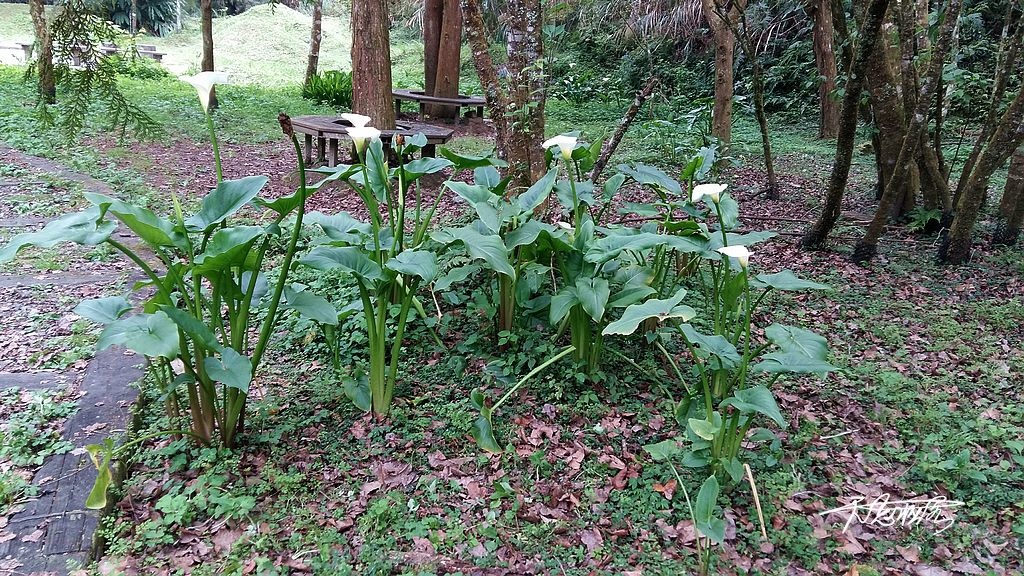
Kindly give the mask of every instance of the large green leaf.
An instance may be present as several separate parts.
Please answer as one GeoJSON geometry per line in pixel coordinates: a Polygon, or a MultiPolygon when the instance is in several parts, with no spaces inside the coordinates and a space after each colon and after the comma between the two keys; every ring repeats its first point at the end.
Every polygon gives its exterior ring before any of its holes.
{"type": "Polygon", "coordinates": [[[478,202],[472,205],[481,223],[485,226],[490,233],[499,233],[503,221],[502,216],[497,208],[489,202],[478,202]]]}
{"type": "Polygon", "coordinates": [[[610,295],[610,288],[607,279],[599,278],[580,278],[575,282],[577,297],[580,303],[585,312],[596,322],[600,322],[603,317],[610,295]]]}
{"type": "Polygon", "coordinates": [[[648,186],[662,189],[670,193],[677,195],[681,194],[681,188],[678,182],[670,177],[661,170],[655,167],[641,164],[637,164],[632,167],[623,163],[617,167],[620,172],[632,178],[639,183],[648,186]]]}
{"type": "Polygon", "coordinates": [[[122,318],[108,325],[101,334],[97,343],[97,349],[101,350],[115,345],[119,345],[138,353],[150,357],[175,358],[179,352],[179,338],[176,324],[164,312],[157,312],[153,314],[141,314],[122,318]]]}
{"type": "Polygon", "coordinates": [[[471,205],[481,202],[487,202],[496,197],[487,187],[449,180],[444,182],[444,186],[451,190],[471,205]]]}
{"type": "Polygon", "coordinates": [[[801,353],[789,352],[773,352],[762,356],[762,361],[752,367],[753,371],[760,371],[770,373],[803,373],[822,374],[837,370],[837,368],[824,360],[809,357],[801,353]]]}
{"type": "Polygon", "coordinates": [[[719,359],[722,368],[727,369],[735,368],[742,360],[734,345],[728,340],[720,335],[706,335],[696,331],[690,324],[684,324],[680,328],[688,342],[698,347],[698,349],[704,353],[712,355],[719,359]]]}
{"type": "Polygon", "coordinates": [[[158,216],[148,209],[132,205],[102,194],[90,193],[84,193],[85,198],[96,206],[117,218],[136,234],[144,242],[152,246],[185,248],[186,244],[185,236],[175,229],[175,225],[169,220],[158,216]]]}
{"type": "Polygon", "coordinates": [[[823,284],[799,278],[792,272],[788,270],[784,270],[777,273],[771,274],[759,274],[752,279],[751,285],[755,287],[770,287],[783,291],[806,290],[829,290],[830,286],[823,284]]]}
{"type": "Polygon", "coordinates": [[[491,234],[482,234],[470,225],[459,228],[449,228],[433,233],[430,237],[443,244],[449,244],[456,241],[462,242],[470,256],[476,259],[484,260],[492,270],[515,279],[516,274],[508,259],[509,251],[500,236],[491,234]]]}
{"type": "Polygon", "coordinates": [[[763,386],[755,386],[735,391],[734,396],[723,401],[721,406],[732,406],[744,413],[760,413],[770,418],[781,427],[785,427],[786,422],[770,390],[763,386]]]}
{"type": "Polygon", "coordinates": [[[810,331],[795,327],[773,323],[765,329],[765,335],[784,352],[798,353],[819,360],[826,360],[828,355],[828,348],[827,341],[823,337],[810,331]]]}
{"type": "Polygon", "coordinates": [[[345,394],[353,403],[356,407],[365,412],[369,412],[372,408],[372,395],[369,386],[369,382],[365,373],[361,373],[353,378],[345,378],[343,382],[343,389],[345,394]]]}
{"type": "Polygon", "coordinates": [[[505,243],[507,248],[511,250],[519,246],[535,244],[542,234],[550,236],[556,236],[560,235],[560,229],[550,224],[536,220],[530,219],[505,235],[505,243]]]}
{"type": "Polygon", "coordinates": [[[117,320],[133,308],[132,304],[123,296],[112,296],[110,297],[86,300],[80,303],[74,308],[73,312],[78,315],[101,324],[108,324],[117,320]]]}
{"type": "MultiPolygon", "coordinates": [[[[731,232],[727,232],[726,236],[729,246],[751,246],[777,236],[777,233],[770,231],[757,231],[744,234],[739,234],[731,232]]],[[[703,258],[712,259],[721,259],[721,254],[716,250],[724,245],[722,239],[721,234],[716,232],[709,235],[709,240],[706,246],[705,252],[701,254],[703,258]]]]}
{"type": "Polygon", "coordinates": [[[239,390],[246,395],[252,378],[252,367],[250,359],[231,348],[223,348],[220,352],[221,358],[207,357],[205,366],[207,373],[211,379],[228,387],[239,390]]]}
{"type": "Polygon", "coordinates": [[[481,414],[474,422],[471,433],[479,448],[490,453],[502,453],[502,448],[495,438],[491,422],[486,415],[481,414]]]}
{"type": "Polygon", "coordinates": [[[266,176],[249,176],[235,180],[226,180],[222,181],[204,197],[199,211],[185,220],[185,226],[190,231],[204,231],[225,220],[255,198],[269,180],[266,176]]]}
{"type": "Polygon", "coordinates": [[[626,335],[632,334],[646,319],[657,318],[660,323],[671,318],[679,318],[685,321],[692,319],[696,314],[695,310],[688,306],[679,304],[686,294],[686,289],[679,289],[674,295],[666,299],[650,299],[645,302],[631,305],[624,310],[621,318],[609,324],[601,333],[605,335],[615,334],[626,335]]]}
{"type": "Polygon", "coordinates": [[[473,169],[488,166],[503,167],[509,165],[504,161],[499,159],[490,154],[483,156],[463,155],[444,147],[438,149],[441,156],[451,161],[457,169],[473,169]]]}
{"type": "Polygon", "coordinates": [[[451,161],[443,158],[429,157],[423,157],[410,161],[402,166],[405,176],[406,182],[412,182],[426,174],[433,174],[450,167],[454,165],[451,161]]]}
{"type": "Polygon", "coordinates": [[[735,199],[728,193],[723,193],[720,198],[719,207],[722,220],[720,224],[726,231],[735,229],[739,224],[739,206],[735,199]]]}
{"type": "Polygon", "coordinates": [[[369,189],[379,204],[386,204],[391,185],[386,155],[383,150],[383,143],[381,139],[372,139],[365,149],[365,157],[366,175],[369,181],[369,189]]]}
{"type": "Polygon", "coordinates": [[[424,250],[406,250],[401,252],[393,258],[387,261],[386,267],[399,273],[408,276],[417,276],[428,282],[432,281],[439,274],[439,270],[436,255],[432,252],[424,250]]]}
{"type": "Polygon", "coordinates": [[[297,311],[303,316],[325,325],[336,325],[338,321],[338,310],[322,296],[307,290],[297,290],[297,285],[285,285],[283,292],[285,301],[282,306],[287,309],[293,309],[297,311]]]}
{"type": "Polygon", "coordinates": [[[609,299],[608,308],[624,308],[637,303],[652,295],[656,294],[657,290],[645,284],[637,284],[633,285],[626,285],[609,299]]]}
{"type": "Polygon", "coordinates": [[[623,232],[609,235],[599,239],[592,243],[586,253],[586,261],[596,263],[603,263],[615,258],[625,250],[640,251],[663,245],[683,253],[695,253],[704,251],[707,245],[707,241],[696,235],[682,236],[644,232],[634,233],[623,232]]]}
{"type": "Polygon", "coordinates": [[[434,289],[440,291],[446,291],[454,284],[464,281],[470,276],[481,270],[481,266],[474,264],[470,264],[451,269],[446,273],[437,279],[434,283],[434,289]]]}
{"type": "Polygon", "coordinates": [[[524,192],[517,197],[515,201],[518,208],[525,212],[531,212],[543,203],[548,197],[554,187],[558,171],[557,168],[553,168],[524,192]]]}
{"type": "Polygon", "coordinates": [[[163,305],[158,310],[164,314],[173,321],[175,325],[193,341],[209,350],[215,351],[220,350],[222,346],[211,328],[205,323],[188,312],[170,305],[163,305]]]}
{"type": "Polygon", "coordinates": [[[660,442],[642,446],[643,450],[649,453],[655,461],[668,461],[682,452],[681,448],[677,439],[667,439],[660,442]]]}
{"type": "Polygon", "coordinates": [[[558,324],[568,314],[572,307],[579,303],[577,292],[575,286],[565,286],[552,296],[549,308],[549,322],[553,325],[558,324]]]}
{"type": "Polygon", "coordinates": [[[369,281],[375,281],[383,279],[383,273],[379,265],[368,257],[357,247],[342,247],[320,246],[315,248],[307,255],[299,260],[299,263],[321,271],[341,270],[369,281]]]}
{"type": "Polygon", "coordinates": [[[360,243],[362,236],[370,234],[371,228],[369,224],[357,220],[346,212],[340,212],[332,215],[328,215],[315,211],[305,215],[304,222],[310,224],[318,226],[322,229],[330,240],[337,242],[342,242],[350,244],[360,243]]]}
{"type": "Polygon", "coordinates": [[[699,532],[716,544],[720,544],[724,541],[725,533],[725,525],[723,520],[714,516],[720,488],[716,476],[712,475],[705,480],[700,489],[694,503],[694,525],[699,532]]]}
{"type": "Polygon", "coordinates": [[[41,230],[34,232],[18,234],[5,246],[0,251],[0,263],[12,260],[20,249],[29,246],[48,248],[63,242],[71,242],[86,245],[96,245],[106,241],[117,226],[116,221],[99,221],[101,216],[99,208],[94,207],[84,211],[65,215],[50,222],[41,230]]]}
{"type": "MultiPolygon", "coordinates": [[[[195,261],[196,271],[200,274],[205,275],[211,272],[218,273],[234,267],[241,267],[246,268],[246,261],[250,255],[252,244],[264,234],[265,230],[258,226],[234,226],[218,229],[212,236],[204,252],[196,256],[195,261]]],[[[250,268],[255,264],[250,264],[250,268]]]]}

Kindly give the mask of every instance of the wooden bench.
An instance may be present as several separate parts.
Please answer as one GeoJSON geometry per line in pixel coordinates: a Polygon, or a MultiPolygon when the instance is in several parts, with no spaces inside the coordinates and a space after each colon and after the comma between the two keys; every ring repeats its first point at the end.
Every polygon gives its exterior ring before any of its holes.
{"type": "Polygon", "coordinates": [[[419,112],[418,119],[423,120],[427,104],[438,104],[458,107],[461,116],[461,108],[474,108],[478,117],[483,117],[486,101],[483,97],[460,95],[456,97],[442,97],[426,95],[423,91],[419,91],[400,89],[394,89],[393,93],[396,115],[401,114],[401,101],[413,101],[419,103],[419,112]]]}
{"type": "MultiPolygon", "coordinates": [[[[326,162],[331,168],[338,164],[339,139],[349,139],[346,130],[351,125],[341,118],[333,116],[303,116],[292,118],[292,125],[295,131],[304,135],[305,153],[307,166],[313,164],[313,137],[317,138],[317,162],[326,162]]],[[[395,130],[381,130],[381,139],[387,146],[394,134],[411,135],[422,133],[428,140],[422,151],[423,157],[433,157],[436,153],[436,145],[448,142],[454,133],[452,129],[415,122],[398,121],[395,130]]]]}
{"type": "MultiPolygon", "coordinates": [[[[162,57],[167,54],[157,51],[156,46],[147,44],[137,44],[134,49],[139,56],[153,59],[158,62],[162,61],[162,57]]],[[[99,48],[100,53],[107,56],[119,54],[121,50],[117,45],[104,42],[99,48]]]]}

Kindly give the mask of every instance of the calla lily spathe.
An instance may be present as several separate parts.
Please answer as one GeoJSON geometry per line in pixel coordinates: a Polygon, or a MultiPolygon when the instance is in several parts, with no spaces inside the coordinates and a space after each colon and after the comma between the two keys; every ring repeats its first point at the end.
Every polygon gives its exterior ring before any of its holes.
{"type": "Polygon", "coordinates": [[[340,117],[351,124],[352,127],[365,127],[370,123],[371,119],[370,117],[364,115],[353,113],[342,113],[340,117]]]}
{"type": "Polygon", "coordinates": [[[358,152],[362,153],[365,150],[368,140],[376,139],[380,137],[381,131],[375,128],[367,126],[347,127],[346,131],[353,142],[358,152]]]}
{"type": "Polygon", "coordinates": [[[748,267],[751,252],[744,246],[735,245],[737,246],[725,246],[717,249],[718,252],[726,256],[737,259],[740,265],[744,269],[748,267]]]}
{"type": "Polygon", "coordinates": [[[710,198],[712,202],[717,204],[720,200],[721,193],[727,188],[727,184],[715,184],[710,183],[706,184],[701,184],[694,187],[692,193],[691,201],[695,203],[701,200],[705,196],[710,198]]]}
{"type": "Polygon", "coordinates": [[[205,71],[192,76],[182,77],[181,80],[191,84],[196,90],[204,111],[208,111],[211,97],[214,85],[219,84],[225,84],[229,83],[228,73],[215,71],[205,71]]]}
{"type": "Polygon", "coordinates": [[[548,149],[554,146],[558,146],[562,157],[566,161],[570,161],[572,153],[577,143],[578,138],[573,136],[563,134],[551,138],[547,140],[542,144],[543,148],[548,149]]]}

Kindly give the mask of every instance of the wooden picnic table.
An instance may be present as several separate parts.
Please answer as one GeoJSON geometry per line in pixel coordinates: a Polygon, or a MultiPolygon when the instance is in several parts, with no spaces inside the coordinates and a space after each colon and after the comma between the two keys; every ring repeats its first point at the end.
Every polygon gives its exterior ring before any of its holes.
{"type": "MultiPolygon", "coordinates": [[[[312,164],[313,138],[317,139],[317,162],[326,162],[328,166],[335,167],[338,163],[339,140],[349,138],[345,129],[352,126],[346,121],[337,116],[303,116],[292,118],[292,125],[295,131],[304,135],[306,164],[312,164]]],[[[450,140],[454,132],[452,129],[417,122],[397,121],[395,130],[381,130],[381,140],[388,146],[392,137],[397,134],[412,136],[421,132],[426,138],[428,143],[422,150],[422,157],[435,157],[437,144],[443,144],[450,140]]]]}
{"type": "Polygon", "coordinates": [[[477,117],[483,117],[486,101],[483,97],[460,95],[456,97],[442,97],[426,95],[423,91],[400,89],[394,89],[393,94],[395,105],[396,116],[400,114],[402,101],[413,101],[419,103],[418,119],[423,120],[427,104],[438,104],[458,107],[461,117],[461,107],[475,108],[477,117]]]}

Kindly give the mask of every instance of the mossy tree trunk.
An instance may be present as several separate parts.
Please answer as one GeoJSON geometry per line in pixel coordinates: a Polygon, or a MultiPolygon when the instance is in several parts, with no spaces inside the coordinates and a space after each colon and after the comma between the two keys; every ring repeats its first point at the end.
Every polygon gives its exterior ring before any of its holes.
{"type": "Polygon", "coordinates": [[[714,103],[712,113],[712,135],[725,143],[731,142],[732,113],[734,89],[734,72],[733,68],[736,37],[735,32],[740,14],[746,5],[747,0],[728,1],[724,0],[701,0],[705,18],[712,32],[715,54],[714,103]]]}
{"type": "Polygon", "coordinates": [[[52,42],[45,13],[45,6],[43,0],[29,0],[28,5],[34,30],[35,39],[38,51],[36,55],[35,62],[38,75],[38,90],[40,98],[47,104],[54,104],[56,100],[56,92],[53,59],[52,42]]]}
{"type": "Polygon", "coordinates": [[[861,93],[864,88],[864,71],[879,39],[881,27],[890,0],[870,0],[859,36],[859,41],[851,67],[851,73],[847,75],[845,90],[840,113],[839,130],[837,137],[836,152],[823,207],[818,219],[806,232],[801,240],[801,245],[806,248],[818,249],[824,246],[841,213],[841,204],[848,180],[857,128],[861,93]]]}
{"type": "Polygon", "coordinates": [[[998,222],[993,238],[993,244],[998,245],[1012,246],[1016,244],[1024,218],[1024,147],[1019,147],[1012,157],[1007,180],[999,207],[998,222]]]}

